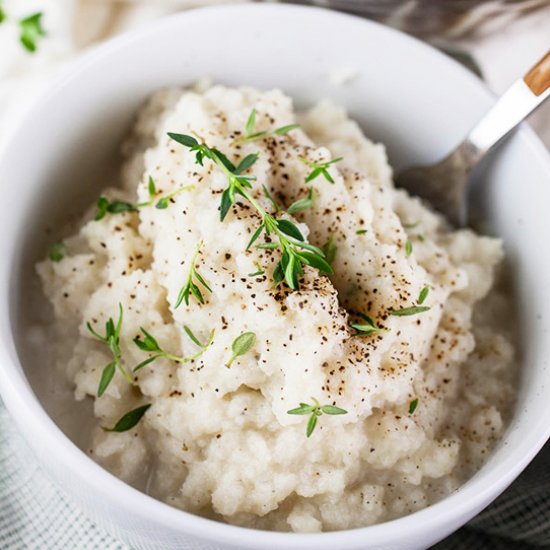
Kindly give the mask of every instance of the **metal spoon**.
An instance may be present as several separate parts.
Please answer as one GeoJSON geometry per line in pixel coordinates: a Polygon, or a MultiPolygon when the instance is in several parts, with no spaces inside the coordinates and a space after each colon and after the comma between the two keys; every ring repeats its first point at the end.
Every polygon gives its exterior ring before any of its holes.
{"type": "Polygon", "coordinates": [[[396,179],[396,185],[424,199],[444,215],[455,226],[464,226],[467,218],[466,194],[470,173],[491,148],[505,136],[539,105],[550,96],[550,50],[526,75],[515,82],[471,131],[462,143],[444,159],[433,165],[411,167],[401,172],[396,179]]]}

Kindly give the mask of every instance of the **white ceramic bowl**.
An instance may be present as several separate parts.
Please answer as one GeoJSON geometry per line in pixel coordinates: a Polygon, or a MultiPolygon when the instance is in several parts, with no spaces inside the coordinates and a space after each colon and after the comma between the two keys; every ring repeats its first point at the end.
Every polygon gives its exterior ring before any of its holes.
{"type": "Polygon", "coordinates": [[[281,87],[301,105],[328,96],[344,104],[370,135],[386,144],[395,167],[436,159],[455,145],[494,100],[475,77],[440,53],[404,35],[372,23],[327,11],[274,5],[251,5],[198,10],[163,20],[102,46],[76,63],[27,116],[0,156],[0,178],[3,190],[0,249],[0,392],[19,428],[52,478],[96,521],[136,549],[244,548],[340,550],[365,548],[406,549],[427,547],[459,527],[495,498],[524,468],[550,435],[550,400],[548,396],[550,345],[550,256],[545,236],[550,232],[550,163],[547,153],[527,127],[518,132],[479,173],[475,200],[490,230],[503,238],[514,272],[519,314],[511,321],[522,334],[522,365],[516,412],[504,439],[479,473],[445,501],[406,517],[380,525],[349,531],[306,535],[260,532],[213,522],[167,506],[127,486],[99,467],[63,434],[44,409],[53,410],[55,397],[41,392],[41,364],[26,359],[24,340],[29,310],[25,280],[32,275],[32,264],[52,240],[43,231],[91,202],[108,175],[113,158],[138,106],[151,92],[163,86],[189,84],[206,74],[228,85],[252,84],[261,88],[281,87]],[[341,88],[330,84],[326,73],[344,66],[357,70],[356,79],[341,88]]]}

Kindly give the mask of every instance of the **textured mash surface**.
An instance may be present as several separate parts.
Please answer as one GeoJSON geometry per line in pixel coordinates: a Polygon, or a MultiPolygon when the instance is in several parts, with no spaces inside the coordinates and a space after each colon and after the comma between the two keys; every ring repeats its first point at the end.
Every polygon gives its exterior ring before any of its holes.
{"type": "Polygon", "coordinates": [[[93,221],[88,214],[79,233],[66,240],[70,255],[57,263],[46,260],[37,267],[54,310],[59,335],[78,325],[78,338],[60,338],[57,345],[61,366],[75,384],[76,399],[93,399],[97,425],[88,450],[95,459],[124,480],[145,488],[152,495],[191,512],[241,525],[280,530],[309,531],[344,529],[376,523],[420,509],[457,489],[481,464],[501,434],[513,396],[513,347],[497,321],[507,313],[506,299],[491,290],[495,268],[502,257],[501,242],[466,231],[451,232],[417,200],[393,188],[384,147],[368,140],[340,108],[326,102],[296,116],[290,99],[279,92],[214,87],[202,92],[167,90],[155,94],[141,112],[127,144],[122,189],[106,189],[106,196],[141,202],[148,200],[147,181],[151,175],[161,196],[187,185],[164,211],[150,207],[93,221]],[[314,189],[314,206],[295,216],[310,243],[322,247],[331,237],[337,249],[331,280],[308,267],[298,292],[274,286],[271,275],[280,253],[245,246],[260,222],[253,210],[236,204],[221,224],[218,207],[227,177],[208,160],[197,166],[193,154],[167,137],[168,132],[195,134],[236,162],[249,153],[261,153],[251,171],[257,178],[253,193],[266,209],[274,211],[260,189],[262,182],[285,207],[314,189]],[[136,373],[133,387],[118,372],[103,397],[95,398],[102,369],[110,360],[108,348],[92,338],[85,325],[89,322],[100,331],[109,317],[117,318],[119,302],[124,308],[121,342],[123,363],[129,370],[148,356],[132,342],[143,326],[173,355],[191,356],[198,350],[181,327],[188,325],[203,342],[214,329],[214,342],[198,360],[183,365],[161,358],[136,373]],[[205,293],[206,303],[174,306],[200,241],[203,245],[195,264],[213,291],[205,293]],[[304,436],[307,417],[287,415],[287,411],[312,397],[348,410],[346,415],[321,417],[311,438],[304,436]],[[257,109],[257,130],[269,130],[299,121],[301,129],[238,146],[233,141],[243,130],[252,108],[257,109]],[[99,427],[113,425],[125,412],[144,403],[153,404],[139,424],[127,433],[107,433],[99,427]],[[364,337],[351,337],[348,312],[352,310],[369,314],[386,332],[364,337]],[[321,177],[306,185],[309,169],[299,157],[317,160],[345,157],[330,168],[334,185],[321,177]],[[246,330],[257,333],[255,348],[226,368],[233,340],[246,330]],[[390,316],[389,310],[414,306],[423,287],[429,285],[428,312],[406,317],[390,316]],[[417,398],[419,407],[409,415],[409,404],[417,398]],[[253,277],[259,263],[267,274],[253,277]],[[483,298],[483,308],[473,308],[483,298]]]}

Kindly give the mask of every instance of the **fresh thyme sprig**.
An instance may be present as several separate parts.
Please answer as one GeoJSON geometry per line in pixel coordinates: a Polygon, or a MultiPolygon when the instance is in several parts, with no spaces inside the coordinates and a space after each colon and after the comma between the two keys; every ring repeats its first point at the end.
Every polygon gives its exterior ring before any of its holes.
{"type": "Polygon", "coordinates": [[[232,349],[233,355],[225,366],[229,369],[231,365],[237,357],[242,356],[249,352],[255,344],[256,340],[256,335],[252,332],[245,332],[239,336],[233,341],[232,345],[232,349]]]}
{"type": "Polygon", "coordinates": [[[200,289],[193,279],[196,279],[207,291],[212,292],[212,290],[201,275],[199,273],[195,265],[198,256],[203,242],[200,241],[191,262],[191,265],[186,283],[181,289],[178,295],[175,308],[179,307],[184,300],[188,307],[190,295],[193,295],[200,304],[205,304],[204,297],[200,289]]]}
{"type": "Polygon", "coordinates": [[[320,416],[324,413],[330,415],[338,415],[347,414],[347,411],[341,408],[331,405],[325,405],[321,406],[318,401],[318,400],[312,397],[313,405],[302,403],[297,408],[287,411],[287,414],[294,415],[310,415],[306,429],[307,438],[311,436],[317,424],[318,418],[320,416]]]}
{"type": "Polygon", "coordinates": [[[136,372],[157,359],[162,357],[180,363],[192,362],[202,355],[212,343],[214,336],[214,330],[211,331],[209,338],[206,344],[201,344],[189,327],[184,326],[185,332],[193,342],[201,348],[197,353],[189,357],[180,357],[169,353],[162,349],[155,338],[141,326],[140,329],[143,335],[143,341],[138,335],[133,341],[138,348],[144,351],[155,354],[134,367],[133,372],[136,372]]]}
{"type": "Polygon", "coordinates": [[[138,208],[155,205],[155,208],[160,209],[167,209],[172,199],[182,192],[186,190],[193,189],[194,185],[181,186],[171,193],[170,193],[159,198],[155,204],[155,200],[157,192],[156,184],[152,176],[149,176],[148,187],[149,201],[142,203],[138,204],[137,207],[138,208]]]}
{"type": "Polygon", "coordinates": [[[120,433],[128,431],[136,426],[147,411],[151,406],[151,404],[147,404],[139,407],[130,411],[124,415],[118,420],[113,428],[103,428],[104,431],[111,432],[116,432],[120,433]]]}
{"type": "Polygon", "coordinates": [[[49,249],[48,255],[49,259],[53,262],[60,262],[64,257],[68,255],[68,250],[66,245],[61,240],[60,242],[54,243],[49,249]]]}
{"type": "Polygon", "coordinates": [[[351,323],[350,326],[359,331],[351,336],[366,336],[375,333],[383,333],[388,332],[388,330],[378,326],[371,317],[365,314],[358,312],[353,312],[358,316],[362,318],[366,323],[351,323]]]}
{"type": "Polygon", "coordinates": [[[245,143],[254,141],[275,135],[278,136],[284,135],[293,130],[299,128],[299,124],[292,124],[283,126],[271,131],[265,131],[255,132],[256,118],[257,113],[256,109],[253,108],[247,120],[244,135],[234,140],[232,145],[239,145],[245,143]]]}
{"type": "Polygon", "coordinates": [[[157,194],[156,185],[154,180],[150,175],[148,182],[148,188],[149,200],[141,203],[135,204],[125,201],[116,200],[110,201],[104,196],[100,197],[97,202],[97,211],[94,219],[98,221],[104,218],[107,213],[116,214],[126,212],[135,212],[142,208],[154,205],[158,209],[167,209],[171,200],[180,193],[186,190],[192,189],[193,185],[183,186],[180,187],[170,194],[160,197],[155,204],[156,192],[157,194]]]}
{"type": "Polygon", "coordinates": [[[312,169],[309,175],[306,177],[305,182],[308,183],[312,181],[321,175],[326,179],[329,183],[334,184],[334,180],[328,170],[330,166],[338,162],[343,160],[343,157],[339,157],[335,159],[328,161],[324,162],[320,162],[312,161],[304,157],[299,156],[299,159],[305,164],[312,169]]]}
{"type": "Polygon", "coordinates": [[[328,274],[332,274],[332,269],[325,259],[324,254],[320,249],[306,242],[298,227],[291,221],[287,219],[277,219],[263,209],[249,191],[252,187],[251,181],[256,177],[243,175],[244,171],[250,168],[258,158],[258,154],[249,154],[236,166],[222,153],[217,149],[208,147],[205,143],[199,143],[194,137],[180,134],[169,133],[170,138],[187,147],[196,154],[196,162],[202,165],[205,158],[210,159],[225,173],[228,179],[228,186],[222,194],[220,208],[220,220],[224,220],[231,206],[236,203],[236,196],[240,195],[254,207],[261,217],[261,223],[247,245],[246,250],[251,247],[264,231],[267,237],[275,237],[278,242],[270,241],[259,246],[265,248],[280,249],[282,254],[273,274],[274,281],[278,283],[284,280],[290,288],[295,289],[299,288],[298,277],[303,275],[303,266],[308,265],[328,274]]]}
{"type": "Polygon", "coordinates": [[[117,369],[121,372],[129,384],[133,383],[131,376],[123,366],[121,360],[120,335],[123,319],[123,308],[119,302],[119,316],[116,327],[112,317],[106,323],[105,336],[102,336],[95,331],[89,322],[86,325],[90,333],[99,341],[107,345],[113,356],[113,360],[104,367],[98,388],[97,397],[101,397],[106,390],[112,380],[117,369]]]}

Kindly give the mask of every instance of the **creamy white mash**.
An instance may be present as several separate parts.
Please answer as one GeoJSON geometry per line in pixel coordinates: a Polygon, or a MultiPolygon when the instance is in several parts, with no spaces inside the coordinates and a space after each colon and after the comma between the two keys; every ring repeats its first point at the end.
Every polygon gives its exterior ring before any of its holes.
{"type": "Polygon", "coordinates": [[[150,494],[184,510],[236,524],[283,531],[309,532],[366,526],[418,510],[454,491],[478,468],[501,435],[513,397],[514,349],[499,322],[507,314],[507,300],[494,291],[474,313],[474,306],[490,292],[502,252],[501,243],[468,230],[452,231],[418,200],[395,188],[383,145],[371,143],[341,108],[325,102],[304,113],[295,113],[290,98],[278,91],[214,87],[202,92],[173,89],[156,93],[141,112],[127,144],[122,187],[105,189],[105,197],[142,205],[136,211],[108,213],[97,222],[90,211],[78,234],[66,239],[61,261],[46,260],[37,267],[59,327],[79,326],[78,341],[61,340],[56,345],[72,358],[61,366],[74,383],[76,400],[93,400],[97,425],[88,450],[94,459],[126,481],[145,487],[150,494]],[[334,274],[329,277],[306,265],[298,291],[273,282],[273,272],[282,252],[259,247],[265,234],[246,252],[245,247],[261,221],[255,209],[239,196],[222,223],[218,205],[228,177],[209,158],[197,165],[194,152],[169,138],[167,132],[191,135],[222,152],[235,164],[252,152],[260,155],[246,174],[255,176],[251,193],[261,206],[277,218],[293,219],[308,242],[320,248],[331,241],[334,274]],[[118,368],[101,398],[97,396],[103,370],[114,358],[109,346],[93,337],[86,323],[103,336],[107,320],[119,321],[119,303],[123,311],[119,342],[121,366],[128,372],[151,355],[134,343],[144,327],[169,354],[188,359],[202,350],[183,329],[186,325],[205,349],[194,361],[178,362],[161,356],[131,375],[131,385],[118,368]],[[321,414],[310,437],[305,437],[309,416],[287,414],[301,403],[316,403],[346,410],[340,415],[321,414]],[[262,190],[262,184],[284,208],[312,192],[312,205],[293,216],[277,211],[262,190]],[[124,432],[106,432],[126,413],[148,403],[150,407],[134,427],[124,432]],[[192,266],[204,281],[195,280],[205,303],[193,296],[176,307],[192,266]],[[257,336],[252,348],[229,364],[234,340],[247,331],[257,336]],[[269,135],[239,144],[253,108],[256,112],[254,131],[269,135]],[[327,168],[332,183],[322,174],[306,184],[313,164],[339,158],[327,168]],[[369,324],[366,314],[380,330],[359,336],[350,323],[369,324]],[[301,127],[276,136],[273,130],[296,122],[301,127]],[[155,201],[177,191],[164,209],[155,208],[155,201]],[[155,200],[151,203],[149,179],[155,181],[155,200]]]}

